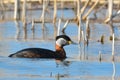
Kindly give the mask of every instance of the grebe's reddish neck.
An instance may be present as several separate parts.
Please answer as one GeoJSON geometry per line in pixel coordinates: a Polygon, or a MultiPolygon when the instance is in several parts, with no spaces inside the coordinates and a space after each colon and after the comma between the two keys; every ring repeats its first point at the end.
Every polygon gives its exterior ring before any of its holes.
{"type": "Polygon", "coordinates": [[[60,46],[57,44],[55,45],[56,51],[56,56],[59,56],[61,58],[66,58],[66,53],[63,47],[64,46],[60,46]]]}

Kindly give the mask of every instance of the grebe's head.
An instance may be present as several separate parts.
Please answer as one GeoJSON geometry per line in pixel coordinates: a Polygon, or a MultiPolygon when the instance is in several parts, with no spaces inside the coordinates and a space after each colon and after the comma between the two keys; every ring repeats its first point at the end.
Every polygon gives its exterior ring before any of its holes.
{"type": "Polygon", "coordinates": [[[56,39],[56,45],[60,46],[61,47],[71,44],[72,44],[72,40],[67,36],[65,35],[59,35],[61,36],[57,36],[56,39]]]}

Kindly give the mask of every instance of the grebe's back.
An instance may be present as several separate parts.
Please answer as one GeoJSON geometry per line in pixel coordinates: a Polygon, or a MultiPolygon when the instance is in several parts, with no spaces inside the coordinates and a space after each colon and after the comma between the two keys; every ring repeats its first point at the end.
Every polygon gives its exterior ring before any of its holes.
{"type": "Polygon", "coordinates": [[[9,55],[9,57],[18,57],[31,58],[55,58],[55,52],[47,49],[39,48],[26,48],[28,49],[24,49],[17,52],[13,54],[9,55]]]}

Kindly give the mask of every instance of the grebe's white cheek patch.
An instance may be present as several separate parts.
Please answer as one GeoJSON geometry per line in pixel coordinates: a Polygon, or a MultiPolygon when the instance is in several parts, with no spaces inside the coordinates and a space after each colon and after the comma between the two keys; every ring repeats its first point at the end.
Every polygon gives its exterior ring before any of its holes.
{"type": "Polygon", "coordinates": [[[57,40],[56,43],[57,45],[61,46],[66,44],[68,42],[63,38],[61,38],[57,40]]]}

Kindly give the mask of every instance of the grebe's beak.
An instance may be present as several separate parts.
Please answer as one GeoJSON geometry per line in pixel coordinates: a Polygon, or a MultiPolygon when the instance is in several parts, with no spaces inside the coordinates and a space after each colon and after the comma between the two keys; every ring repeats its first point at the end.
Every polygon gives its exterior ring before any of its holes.
{"type": "Polygon", "coordinates": [[[68,44],[72,44],[72,41],[68,41],[68,44]]]}
{"type": "Polygon", "coordinates": [[[78,44],[72,41],[68,41],[68,44],[78,44]]]}

